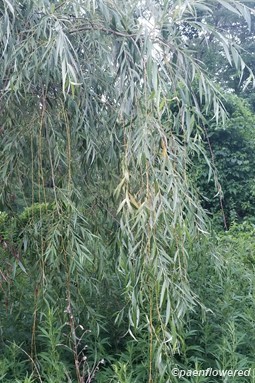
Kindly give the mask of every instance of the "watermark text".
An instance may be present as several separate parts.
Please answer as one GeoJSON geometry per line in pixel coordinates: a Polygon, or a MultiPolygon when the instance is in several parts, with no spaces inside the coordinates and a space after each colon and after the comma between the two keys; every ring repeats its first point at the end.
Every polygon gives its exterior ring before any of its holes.
{"type": "Polygon", "coordinates": [[[252,370],[251,368],[242,370],[238,369],[218,369],[208,368],[204,370],[191,369],[187,369],[187,370],[177,368],[173,368],[171,372],[173,376],[180,378],[185,377],[193,377],[197,376],[210,377],[231,377],[240,376],[247,377],[251,376],[251,372],[252,370]]]}

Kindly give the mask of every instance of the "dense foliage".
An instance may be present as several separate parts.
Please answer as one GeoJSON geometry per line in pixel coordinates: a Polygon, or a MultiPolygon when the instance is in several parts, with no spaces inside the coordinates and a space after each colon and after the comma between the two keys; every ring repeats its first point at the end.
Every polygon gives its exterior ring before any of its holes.
{"type": "Polygon", "coordinates": [[[255,205],[254,183],[255,171],[254,142],[255,138],[254,131],[255,117],[249,105],[241,99],[232,95],[228,95],[225,100],[224,104],[228,113],[228,121],[223,125],[210,124],[204,128],[204,140],[206,143],[207,155],[211,158],[216,178],[210,177],[207,164],[201,156],[196,159],[196,168],[194,172],[194,176],[197,180],[198,187],[203,200],[203,205],[210,213],[214,215],[215,224],[218,223],[222,227],[228,228],[233,222],[240,222],[245,219],[253,220],[255,213],[254,209],[255,205]]]}
{"type": "Polygon", "coordinates": [[[217,239],[208,239],[207,218],[200,199],[201,189],[206,188],[204,180],[193,180],[198,158],[203,158],[212,174],[216,165],[206,153],[206,131],[215,139],[215,159],[223,133],[235,134],[237,145],[241,137],[249,151],[227,145],[221,148],[227,161],[218,168],[227,194],[229,217],[233,209],[240,218],[253,213],[253,199],[244,197],[240,211],[232,200],[231,186],[239,198],[239,184],[231,185],[226,169],[232,160],[241,161],[231,155],[232,151],[240,150],[246,174],[250,176],[249,158],[253,137],[250,127],[253,117],[247,106],[234,97],[226,108],[231,116],[229,123],[222,128],[226,113],[221,93],[202,55],[212,40],[222,48],[221,57],[242,77],[242,89],[248,89],[253,80],[252,71],[242,58],[238,41],[234,43],[228,29],[213,23],[213,15],[220,9],[242,20],[251,31],[251,9],[235,0],[208,1],[119,1],[97,0],[71,1],[31,0],[27,1],[3,0],[0,4],[0,178],[1,185],[0,246],[0,379],[7,383],[58,382],[166,383],[175,380],[170,371],[175,365],[187,367],[217,365],[223,368],[248,368],[253,360],[253,255],[233,253],[247,235],[247,242],[254,235],[252,226],[239,235],[235,230],[217,239]],[[232,284],[240,276],[240,285],[231,293],[232,284]],[[245,340],[238,338],[245,324],[245,340]],[[240,316],[241,302],[246,295],[245,306],[240,316]],[[240,121],[244,121],[245,134],[240,132],[240,121]],[[220,255],[213,255],[210,240],[220,255]],[[232,307],[222,310],[223,301],[232,307]],[[244,340],[248,345],[246,352],[243,346],[244,340]]]}

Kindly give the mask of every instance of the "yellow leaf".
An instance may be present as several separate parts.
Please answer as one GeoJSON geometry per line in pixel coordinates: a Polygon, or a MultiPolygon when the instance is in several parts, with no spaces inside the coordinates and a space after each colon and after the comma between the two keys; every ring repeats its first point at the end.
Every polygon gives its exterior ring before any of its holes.
{"type": "Polygon", "coordinates": [[[161,142],[162,151],[162,155],[165,159],[167,156],[167,148],[166,143],[164,139],[162,139],[161,142]]]}
{"type": "Polygon", "coordinates": [[[130,199],[131,204],[138,209],[140,209],[138,208],[142,205],[140,203],[136,201],[136,200],[132,195],[131,193],[128,193],[128,195],[130,199]]]}

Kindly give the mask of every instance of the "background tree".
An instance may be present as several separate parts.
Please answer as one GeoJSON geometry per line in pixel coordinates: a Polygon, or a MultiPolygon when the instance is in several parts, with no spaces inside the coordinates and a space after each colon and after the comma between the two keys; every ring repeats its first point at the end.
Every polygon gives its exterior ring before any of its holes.
{"type": "Polygon", "coordinates": [[[207,144],[207,155],[212,157],[217,176],[216,186],[212,178],[208,181],[209,174],[207,164],[201,156],[197,161],[197,166],[194,172],[194,176],[197,180],[200,192],[204,199],[203,205],[209,212],[215,216],[217,222],[223,227],[224,220],[227,227],[235,221],[239,222],[248,219],[252,220],[254,216],[254,188],[253,184],[254,174],[254,158],[253,154],[254,142],[254,115],[248,103],[237,96],[229,95],[225,98],[224,104],[228,114],[228,119],[225,125],[220,125],[210,124],[205,127],[204,139],[207,144]]]}

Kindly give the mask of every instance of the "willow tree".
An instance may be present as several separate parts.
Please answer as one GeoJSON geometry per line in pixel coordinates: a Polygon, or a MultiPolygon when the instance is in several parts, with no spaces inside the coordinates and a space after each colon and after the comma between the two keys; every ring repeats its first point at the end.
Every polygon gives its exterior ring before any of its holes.
{"type": "MultiPolygon", "coordinates": [[[[228,35],[207,23],[215,7],[222,7],[242,17],[250,24],[250,10],[240,2],[231,0],[206,1],[198,0],[181,1],[89,0],[60,1],[46,0],[3,0],[0,5],[1,87],[0,115],[1,129],[1,205],[8,215],[9,232],[1,235],[1,251],[23,269],[23,288],[26,280],[31,302],[31,347],[27,351],[36,368],[37,352],[40,345],[37,336],[44,313],[55,305],[57,318],[69,323],[71,348],[74,354],[77,381],[86,381],[84,367],[78,358],[76,325],[86,318],[88,323],[80,323],[86,328],[100,328],[108,321],[107,304],[104,300],[113,301],[116,323],[124,324],[123,335],[143,345],[143,380],[150,383],[170,381],[171,356],[180,349],[182,319],[197,301],[190,288],[187,272],[189,242],[206,231],[203,211],[189,175],[194,152],[204,154],[200,136],[208,114],[217,121],[225,116],[220,93],[208,76],[204,65],[196,57],[195,47],[188,35],[192,32],[201,36],[201,44],[209,44],[212,36],[223,48],[225,58],[241,75],[247,68],[240,55],[238,46],[228,41],[228,35]]],[[[12,286],[9,261],[1,267],[2,283],[12,286]]],[[[35,375],[41,376],[35,367],[35,375]]]]}

